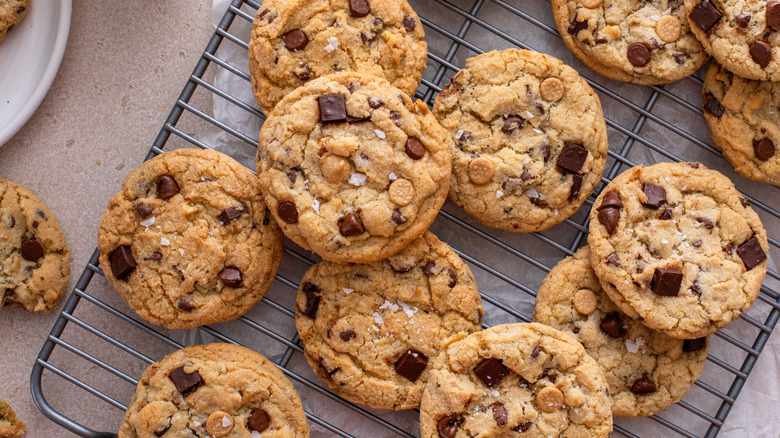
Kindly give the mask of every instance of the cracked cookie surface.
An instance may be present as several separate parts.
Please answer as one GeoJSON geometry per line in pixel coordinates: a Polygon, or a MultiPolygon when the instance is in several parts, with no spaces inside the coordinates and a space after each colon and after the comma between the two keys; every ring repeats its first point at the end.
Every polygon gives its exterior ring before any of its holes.
{"type": "Polygon", "coordinates": [[[420,410],[421,438],[511,437],[518,436],[543,437],[607,437],[612,430],[611,402],[605,378],[598,364],[573,337],[550,327],[535,323],[499,325],[465,337],[453,338],[432,363],[429,380],[424,393],[420,410]]]}
{"type": "Polygon", "coordinates": [[[3,41],[7,34],[13,27],[17,26],[29,11],[30,4],[30,0],[0,0],[0,42],[3,41]]]}
{"type": "Polygon", "coordinates": [[[214,343],[183,348],[150,365],[145,371],[136,388],[118,433],[119,438],[179,437],[304,438],[309,437],[309,427],[305,417],[300,397],[290,382],[276,365],[255,351],[233,344],[214,343]]]}
{"type": "Polygon", "coordinates": [[[584,346],[589,355],[596,359],[603,369],[613,401],[613,416],[648,416],[660,412],[683,398],[704,368],[709,344],[708,339],[684,340],[673,338],[649,328],[621,312],[602,289],[591,267],[589,248],[585,247],[557,264],[543,281],[536,298],[533,320],[571,334],[584,346]]]}
{"type": "Polygon", "coordinates": [[[410,409],[418,406],[429,374],[428,363],[438,354],[445,339],[460,333],[471,333],[480,330],[483,311],[476,283],[470,270],[449,246],[428,232],[397,254],[380,262],[365,265],[322,262],[315,265],[304,276],[297,297],[296,324],[308,362],[319,376],[345,399],[380,409],[410,409]]]}
{"type": "Polygon", "coordinates": [[[777,147],[780,143],[780,115],[777,110],[780,106],[780,84],[774,82],[749,80],[733,74],[714,62],[710,66],[704,79],[703,90],[704,115],[712,132],[711,136],[717,146],[722,149],[724,155],[740,174],[751,179],[780,186],[780,152],[777,147]]]}
{"type": "Polygon", "coordinates": [[[281,99],[295,89],[316,78],[341,71],[356,71],[383,77],[410,96],[414,95],[426,66],[427,50],[422,23],[406,0],[265,0],[254,21],[249,47],[249,63],[254,95],[265,114],[269,114],[281,99]]]}
{"type": "Polygon", "coordinates": [[[23,422],[17,419],[16,414],[8,403],[4,401],[0,401],[0,438],[15,438],[20,437],[26,432],[26,427],[23,422]]]}
{"type": "Polygon", "coordinates": [[[447,196],[451,165],[447,135],[423,102],[415,102],[383,79],[361,73],[345,72],[316,79],[293,92],[280,102],[264,124],[260,133],[256,165],[268,206],[285,234],[296,243],[330,261],[368,263],[381,260],[395,254],[426,231],[435,218],[447,196]]]}
{"type": "Polygon", "coordinates": [[[489,226],[515,232],[527,232],[543,230],[563,221],[577,210],[599,182],[605,165],[608,145],[606,126],[598,97],[576,71],[551,56],[527,50],[509,49],[487,53],[468,60],[465,68],[453,77],[450,84],[437,97],[433,111],[440,123],[449,131],[453,166],[449,197],[477,220],[489,226]]]}
{"type": "Polygon", "coordinates": [[[52,212],[32,191],[7,180],[0,179],[0,267],[0,308],[7,305],[14,305],[29,311],[39,311],[47,313],[55,309],[65,292],[69,278],[69,251],[62,231],[52,212]]]}
{"type": "Polygon", "coordinates": [[[610,298],[623,312],[633,318],[642,318],[645,325],[677,338],[690,339],[702,337],[715,332],[743,314],[757,297],[767,268],[766,252],[768,248],[766,232],[758,216],[728,178],[697,163],[660,163],[647,167],[639,166],[629,169],[613,180],[596,200],[590,216],[590,232],[588,238],[593,268],[610,298]]]}
{"type": "Polygon", "coordinates": [[[150,322],[172,328],[189,328],[235,319],[248,311],[263,297],[278,270],[282,251],[282,235],[263,201],[256,176],[229,156],[214,151],[193,149],[181,149],[164,153],[142,164],[126,177],[118,194],[111,198],[100,225],[98,240],[101,268],[111,284],[140,316],[150,322]]]}

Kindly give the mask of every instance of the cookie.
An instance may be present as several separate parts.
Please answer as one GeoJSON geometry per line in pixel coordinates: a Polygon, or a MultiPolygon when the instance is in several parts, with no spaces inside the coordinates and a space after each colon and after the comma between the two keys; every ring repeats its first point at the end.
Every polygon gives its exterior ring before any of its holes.
{"type": "Polygon", "coordinates": [[[483,311],[476,283],[470,270],[449,246],[427,232],[399,253],[385,260],[371,264],[345,264],[322,262],[314,265],[303,278],[297,297],[296,324],[308,362],[319,376],[335,391],[348,400],[380,409],[410,409],[418,406],[429,374],[428,364],[439,352],[443,341],[453,335],[478,331],[481,327],[483,311]]]}
{"type": "Polygon", "coordinates": [[[150,322],[172,328],[189,328],[235,319],[251,309],[263,296],[269,287],[279,267],[282,250],[282,235],[263,202],[256,176],[230,157],[214,151],[194,149],[180,149],[164,153],[144,163],[126,177],[118,194],[112,197],[100,225],[98,240],[101,268],[111,284],[140,316],[150,322]]]}
{"type": "Polygon", "coordinates": [[[26,432],[26,427],[23,422],[17,419],[16,415],[10,405],[4,401],[0,401],[0,438],[13,438],[20,437],[26,432]]]}
{"type": "Polygon", "coordinates": [[[0,309],[5,305],[14,305],[29,311],[38,311],[47,313],[55,309],[65,292],[69,278],[69,250],[59,224],[51,211],[31,190],[6,180],[0,179],[0,268],[0,309]]]}
{"type": "Polygon", "coordinates": [[[722,65],[730,71],[746,79],[780,81],[780,38],[776,32],[780,30],[780,4],[777,0],[763,1],[731,0],[685,0],[684,3],[691,29],[707,51],[722,65]]]}
{"type": "Polygon", "coordinates": [[[724,155],[740,174],[751,179],[780,186],[780,153],[775,145],[780,143],[780,116],[776,110],[780,105],[780,84],[774,82],[749,80],[735,75],[713,62],[708,69],[703,85],[703,99],[704,115],[712,132],[711,136],[717,146],[722,149],[724,155]]]}
{"type": "Polygon", "coordinates": [[[573,335],[585,348],[589,355],[595,359],[603,369],[613,401],[613,415],[626,417],[654,415],[682,399],[704,369],[709,345],[708,338],[689,340],[676,339],[654,330],[650,329],[621,312],[600,287],[599,281],[591,267],[589,248],[584,247],[555,266],[543,281],[536,298],[533,320],[573,335]]]}
{"type": "Polygon", "coordinates": [[[543,324],[530,323],[499,325],[468,336],[451,339],[431,365],[430,377],[423,396],[420,412],[421,438],[454,438],[484,436],[513,436],[576,437],[607,437],[612,430],[611,401],[603,373],[598,364],[573,337],[543,324]]]}
{"type": "Polygon", "coordinates": [[[591,213],[588,240],[593,268],[610,299],[631,318],[641,318],[645,325],[675,338],[690,339],[701,338],[722,328],[745,312],[757,297],[767,268],[766,253],[768,246],[766,232],[758,216],[726,177],[697,163],[660,163],[648,167],[638,166],[627,170],[612,181],[595,201],[591,213]]]}
{"type": "Polygon", "coordinates": [[[526,232],[543,230],[563,221],[577,210],[599,182],[605,165],[608,147],[606,126],[599,99],[587,83],[571,68],[552,56],[526,50],[508,49],[501,51],[493,51],[468,60],[465,69],[456,74],[436,99],[433,111],[438,120],[450,132],[453,167],[449,197],[484,225],[511,231],[526,232]]]}
{"type": "Polygon", "coordinates": [[[7,32],[19,24],[28,12],[30,5],[30,0],[0,0],[0,42],[2,42],[6,36],[7,32]]]}
{"type": "Polygon", "coordinates": [[[219,438],[223,437],[304,438],[309,437],[309,428],[299,395],[291,383],[275,365],[259,353],[234,344],[214,343],[183,348],[150,365],[145,371],[136,388],[118,433],[119,438],[164,437],[184,437],[191,436],[219,438]]]}
{"type": "Polygon", "coordinates": [[[396,253],[427,230],[446,199],[450,176],[450,154],[447,135],[423,102],[414,102],[405,94],[381,78],[359,73],[345,72],[312,80],[283,99],[265,122],[260,133],[256,165],[268,206],[286,235],[297,244],[318,254],[328,261],[370,263],[384,259],[396,253]]]}
{"type": "Polygon", "coordinates": [[[591,69],[611,79],[647,85],[669,83],[683,78],[692,74],[705,63],[709,56],[690,29],[682,0],[656,1],[632,0],[552,0],[553,13],[559,32],[569,49],[591,69]]]}
{"type": "Polygon", "coordinates": [[[411,96],[419,86],[427,58],[427,50],[422,23],[406,0],[265,0],[254,21],[249,47],[249,64],[253,93],[266,116],[284,96],[313,79],[341,71],[355,71],[382,77],[411,96]]]}

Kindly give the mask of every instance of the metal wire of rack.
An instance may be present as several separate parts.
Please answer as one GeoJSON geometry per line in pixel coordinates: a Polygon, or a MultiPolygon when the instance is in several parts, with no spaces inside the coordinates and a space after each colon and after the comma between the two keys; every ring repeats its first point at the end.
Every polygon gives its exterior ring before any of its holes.
{"type": "MultiPolygon", "coordinates": [[[[257,307],[236,321],[186,332],[167,331],[144,323],[105,285],[95,251],[55,324],[34,365],[30,382],[35,403],[48,418],[77,435],[92,437],[114,437],[114,432],[100,432],[80,413],[88,406],[110,411],[106,424],[116,430],[142,369],[171,351],[196,342],[236,342],[258,350],[276,362],[301,393],[314,436],[418,436],[417,411],[383,412],[354,405],[337,397],[314,375],[303,358],[294,325],[294,296],[298,286],[296,280],[317,258],[287,242],[282,268],[271,290],[257,307]],[[66,397],[47,399],[43,389],[66,384],[71,385],[66,397]]],[[[490,49],[514,46],[551,53],[579,69],[601,97],[609,127],[610,145],[608,165],[598,191],[620,172],[640,162],[699,160],[738,179],[709,141],[701,113],[699,75],[667,86],[641,87],[608,81],[581,67],[562,44],[551,19],[549,3],[526,0],[411,0],[425,27],[429,42],[429,64],[417,96],[429,104],[467,57],[490,49]]],[[[485,326],[530,320],[536,288],[553,264],[583,246],[588,226],[586,213],[592,205],[595,193],[578,213],[547,232],[520,235],[485,229],[448,202],[431,230],[449,243],[471,267],[479,282],[486,313],[485,326]]],[[[716,437],[780,316],[780,274],[771,268],[761,292],[750,312],[713,337],[706,370],[683,401],[652,418],[616,419],[616,434],[635,438],[653,429],[662,436],[716,437]]],[[[158,135],[146,159],[178,146],[214,148],[178,126],[187,118],[197,118],[252,148],[257,148],[257,132],[246,132],[192,104],[196,93],[227,101],[261,123],[264,117],[254,104],[245,102],[208,81],[216,68],[249,85],[246,69],[221,59],[218,49],[227,44],[246,51],[247,43],[235,30],[252,22],[260,3],[250,0],[232,1],[158,135]]],[[[751,194],[767,188],[740,178],[737,183],[761,217],[769,233],[770,257],[780,257],[780,213],[751,194]]]]}

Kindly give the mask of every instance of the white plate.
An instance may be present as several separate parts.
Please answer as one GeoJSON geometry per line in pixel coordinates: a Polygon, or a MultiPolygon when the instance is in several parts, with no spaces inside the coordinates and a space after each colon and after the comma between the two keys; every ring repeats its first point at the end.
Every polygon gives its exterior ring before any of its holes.
{"type": "Polygon", "coordinates": [[[19,25],[9,31],[4,41],[0,43],[0,147],[9,140],[28,120],[38,107],[51,86],[61,63],[68,37],[71,17],[71,0],[32,0],[29,12],[19,25]]]}

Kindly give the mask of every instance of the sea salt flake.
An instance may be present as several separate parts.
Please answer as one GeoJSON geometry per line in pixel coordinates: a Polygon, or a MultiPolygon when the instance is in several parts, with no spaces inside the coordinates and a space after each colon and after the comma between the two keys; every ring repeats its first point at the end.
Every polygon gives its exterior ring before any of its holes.
{"type": "Polygon", "coordinates": [[[379,332],[379,328],[375,325],[372,325],[371,328],[375,331],[379,332]]]}
{"type": "Polygon", "coordinates": [[[390,181],[394,181],[398,179],[398,177],[392,172],[391,172],[388,177],[390,181]]]}
{"type": "Polygon", "coordinates": [[[151,217],[139,223],[143,226],[145,227],[149,227],[151,226],[155,223],[155,219],[156,220],[154,216],[151,217]]]}
{"type": "Polygon", "coordinates": [[[372,315],[374,318],[377,325],[381,325],[383,322],[384,321],[382,316],[379,313],[375,312],[372,315]]]}
{"type": "Polygon", "coordinates": [[[401,301],[397,302],[399,303],[403,311],[410,319],[410,321],[419,309],[417,307],[408,305],[408,304],[401,301]]]}
{"type": "Polygon", "coordinates": [[[222,427],[224,427],[226,428],[232,425],[233,422],[232,421],[228,416],[223,416],[222,419],[222,427]]]}
{"type": "Polygon", "coordinates": [[[528,197],[535,198],[540,198],[541,196],[542,195],[533,188],[529,188],[525,193],[528,197]]]}
{"type": "Polygon", "coordinates": [[[380,139],[384,139],[386,138],[386,134],[381,130],[377,129],[375,129],[375,133],[380,139]]]}
{"type": "Polygon", "coordinates": [[[350,293],[354,292],[354,289],[346,288],[342,288],[343,292],[347,295],[352,294],[350,293]]]}
{"type": "Polygon", "coordinates": [[[180,247],[179,251],[182,256],[184,256],[185,252],[183,248],[182,250],[180,247]]]}
{"type": "Polygon", "coordinates": [[[558,209],[554,209],[554,215],[557,216],[559,215],[559,213],[558,209]]]}
{"type": "Polygon", "coordinates": [[[527,110],[526,112],[527,118],[534,118],[534,116],[531,112],[527,110]]]}
{"type": "Polygon", "coordinates": [[[523,162],[523,164],[526,164],[531,161],[531,158],[527,156],[526,156],[523,162]]]}
{"type": "Polygon", "coordinates": [[[251,438],[262,438],[260,433],[258,431],[254,430],[252,432],[251,438]]]}
{"type": "Polygon", "coordinates": [[[655,21],[657,21],[661,18],[657,15],[653,15],[649,17],[655,21]]]}
{"type": "Polygon", "coordinates": [[[389,309],[393,312],[397,312],[399,310],[399,306],[386,300],[385,300],[383,304],[379,307],[380,310],[389,309]]]}
{"type": "Polygon", "coordinates": [[[350,176],[348,180],[348,183],[354,186],[362,186],[366,184],[367,177],[365,174],[359,173],[355,173],[350,176]]]}
{"type": "Polygon", "coordinates": [[[667,239],[663,239],[660,241],[664,244],[668,244],[669,243],[667,239]]]}
{"type": "Polygon", "coordinates": [[[640,347],[644,345],[645,343],[644,339],[640,337],[639,337],[635,340],[626,339],[625,343],[627,351],[631,353],[636,353],[638,352],[640,347]]]}
{"type": "Polygon", "coordinates": [[[170,242],[167,238],[163,237],[162,237],[160,241],[160,244],[163,246],[167,246],[171,243],[170,242]]]}
{"type": "Polygon", "coordinates": [[[331,52],[337,49],[338,49],[339,42],[338,38],[334,37],[330,37],[326,40],[328,41],[328,45],[325,47],[326,51],[330,53],[331,52]]]}
{"type": "Polygon", "coordinates": [[[202,422],[195,420],[193,420],[193,425],[197,427],[200,427],[202,424],[202,422]]]}
{"type": "Polygon", "coordinates": [[[455,138],[459,140],[460,140],[463,134],[463,130],[458,130],[456,134],[455,133],[455,138]]]}
{"type": "Polygon", "coordinates": [[[533,131],[538,134],[542,134],[544,132],[536,128],[533,128],[533,131]]]}
{"type": "Polygon", "coordinates": [[[504,194],[505,193],[500,190],[497,190],[496,193],[496,197],[497,199],[502,197],[504,194]]]}
{"type": "Polygon", "coordinates": [[[320,202],[315,196],[312,206],[318,215],[320,214],[320,202]]]}
{"type": "Polygon", "coordinates": [[[495,398],[499,397],[500,393],[495,389],[494,389],[490,392],[490,396],[495,398]]]}

